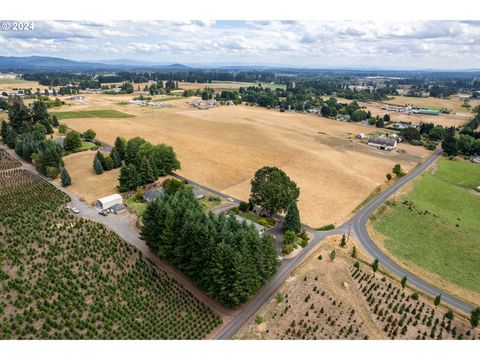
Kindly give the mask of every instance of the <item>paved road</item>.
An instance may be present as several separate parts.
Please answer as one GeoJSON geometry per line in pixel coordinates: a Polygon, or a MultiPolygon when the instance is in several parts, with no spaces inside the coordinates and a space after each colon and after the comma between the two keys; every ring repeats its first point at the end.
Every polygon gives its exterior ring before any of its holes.
{"type": "Polygon", "coordinates": [[[400,266],[382,252],[371,238],[367,230],[367,223],[369,218],[379,206],[380,206],[400,188],[420,174],[434,162],[441,155],[442,151],[437,151],[433,156],[412,171],[392,186],[380,194],[360,209],[357,213],[346,225],[351,225],[355,237],[363,248],[374,258],[378,259],[380,264],[391,272],[400,277],[406,276],[409,283],[421,291],[433,297],[440,294],[442,297],[442,302],[452,306],[467,313],[473,310],[474,306],[461,300],[430,284],[400,266]]]}

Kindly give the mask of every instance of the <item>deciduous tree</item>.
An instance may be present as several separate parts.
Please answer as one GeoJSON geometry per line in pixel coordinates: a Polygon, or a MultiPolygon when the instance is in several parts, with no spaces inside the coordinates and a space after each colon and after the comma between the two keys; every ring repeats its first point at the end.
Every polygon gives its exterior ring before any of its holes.
{"type": "Polygon", "coordinates": [[[270,214],[274,214],[282,211],[286,211],[290,204],[298,199],[300,191],[296,184],[285,174],[285,172],[275,167],[269,167],[267,166],[257,170],[251,182],[251,188],[250,201],[255,205],[257,205],[264,209],[270,214]]]}

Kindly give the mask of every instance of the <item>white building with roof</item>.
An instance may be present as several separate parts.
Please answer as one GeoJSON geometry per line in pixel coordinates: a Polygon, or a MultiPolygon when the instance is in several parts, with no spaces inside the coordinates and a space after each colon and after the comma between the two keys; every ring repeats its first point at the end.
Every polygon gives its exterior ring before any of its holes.
{"type": "Polygon", "coordinates": [[[95,205],[103,210],[108,209],[117,204],[123,205],[123,199],[121,195],[119,194],[114,194],[98,199],[97,200],[95,205]]]}

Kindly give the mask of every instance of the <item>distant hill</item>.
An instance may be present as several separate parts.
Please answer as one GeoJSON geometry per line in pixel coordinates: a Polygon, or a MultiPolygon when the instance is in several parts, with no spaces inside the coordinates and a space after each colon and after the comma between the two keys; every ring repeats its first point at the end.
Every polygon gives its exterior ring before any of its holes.
{"type": "Polygon", "coordinates": [[[111,70],[138,70],[142,69],[147,70],[167,69],[180,71],[193,69],[189,67],[181,64],[173,64],[165,65],[146,62],[137,62],[130,60],[115,60],[103,62],[95,62],[75,61],[61,58],[40,56],[18,57],[10,57],[0,56],[0,71],[58,71],[88,71],[111,70]]]}

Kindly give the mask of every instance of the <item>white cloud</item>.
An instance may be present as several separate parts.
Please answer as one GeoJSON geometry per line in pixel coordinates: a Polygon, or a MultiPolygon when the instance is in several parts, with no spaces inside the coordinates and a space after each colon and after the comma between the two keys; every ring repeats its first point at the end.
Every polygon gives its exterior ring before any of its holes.
{"type": "Polygon", "coordinates": [[[0,55],[42,55],[59,56],[77,60],[104,60],[118,57],[150,61],[196,63],[248,63],[322,67],[347,66],[385,66],[411,68],[458,68],[477,67],[480,59],[480,21],[410,21],[406,22],[354,21],[259,21],[237,22],[192,20],[188,21],[37,21],[33,32],[0,32],[0,55]]]}

